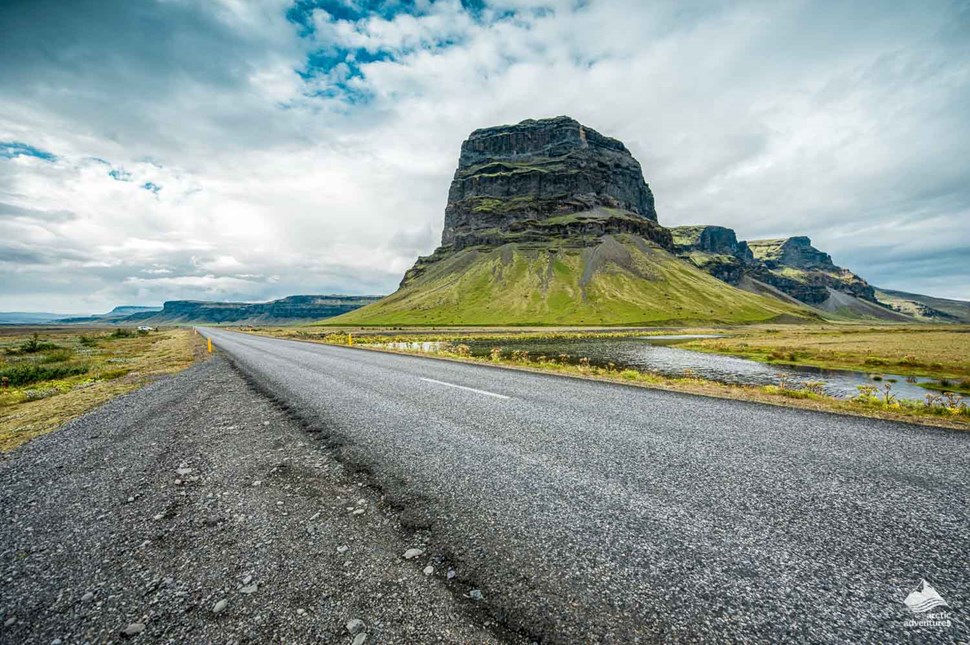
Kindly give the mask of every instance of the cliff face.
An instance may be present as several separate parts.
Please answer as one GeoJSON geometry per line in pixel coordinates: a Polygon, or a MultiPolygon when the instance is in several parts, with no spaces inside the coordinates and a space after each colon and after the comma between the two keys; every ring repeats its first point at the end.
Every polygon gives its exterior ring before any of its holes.
{"type": "Polygon", "coordinates": [[[603,208],[621,211],[641,221],[645,231],[654,229],[657,218],[653,196],[643,177],[640,165],[621,142],[604,136],[567,116],[475,130],[462,145],[458,167],[449,191],[441,245],[462,248],[481,243],[484,235],[524,229],[526,224],[539,224],[568,215],[603,208]]]}
{"type": "Polygon", "coordinates": [[[678,255],[725,282],[736,285],[740,282],[747,268],[755,264],[755,259],[746,242],[737,240],[736,234],[732,229],[719,226],[701,225],[676,227],[670,229],[675,251],[678,255]]]}
{"type": "Polygon", "coordinates": [[[806,303],[815,305],[824,303],[829,297],[831,289],[876,303],[875,290],[864,279],[848,270],[834,264],[830,255],[812,247],[810,238],[803,236],[778,239],[749,241],[748,246],[760,265],[753,273],[754,277],[773,286],[806,303]]]}
{"type": "Polygon", "coordinates": [[[768,240],[738,241],[733,229],[717,226],[682,226],[671,229],[675,249],[678,255],[718,278],[737,286],[745,276],[767,284],[804,303],[817,306],[829,300],[832,290],[877,303],[874,290],[865,280],[848,270],[834,264],[830,255],[812,247],[810,238],[803,236],[768,240]]]}

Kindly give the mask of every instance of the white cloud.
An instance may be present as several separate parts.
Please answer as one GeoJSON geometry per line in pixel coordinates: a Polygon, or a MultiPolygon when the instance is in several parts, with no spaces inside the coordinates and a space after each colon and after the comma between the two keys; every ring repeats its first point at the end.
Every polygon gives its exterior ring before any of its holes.
{"type": "Polygon", "coordinates": [[[883,286],[970,298],[968,269],[952,259],[970,250],[968,169],[964,158],[970,135],[964,108],[970,95],[967,15],[950,6],[809,3],[739,5],[621,2],[562,3],[545,13],[520,2],[517,14],[498,19],[513,2],[491,7],[478,23],[455,2],[428,4],[420,15],[372,16],[359,22],[337,21],[317,10],[315,35],[301,39],[283,1],[258,5],[227,0],[218,4],[181,2],[127,7],[133,16],[91,4],[87,14],[64,10],[39,20],[22,7],[0,9],[0,27],[13,36],[0,61],[0,141],[20,141],[58,155],[54,162],[26,156],[0,160],[0,202],[18,210],[18,216],[1,211],[0,309],[49,308],[52,297],[72,311],[99,310],[118,304],[211,296],[254,299],[301,293],[391,291],[417,254],[430,253],[440,232],[447,191],[462,140],[476,127],[566,113],[628,144],[643,166],[664,224],[717,223],[734,227],[742,237],[806,233],[840,262],[883,286]],[[388,52],[394,59],[360,62],[305,82],[299,75],[311,50],[388,52]],[[25,44],[59,38],[74,48],[75,58],[34,56],[25,44]],[[330,84],[338,77],[367,100],[348,104],[330,84]],[[152,41],[129,25],[129,17],[152,27],[152,41]],[[113,168],[127,173],[122,182],[108,175],[113,168]]]}

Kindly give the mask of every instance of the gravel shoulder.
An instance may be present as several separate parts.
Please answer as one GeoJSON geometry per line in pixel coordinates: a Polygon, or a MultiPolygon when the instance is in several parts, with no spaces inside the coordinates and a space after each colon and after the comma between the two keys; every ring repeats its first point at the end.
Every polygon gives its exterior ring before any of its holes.
{"type": "Polygon", "coordinates": [[[0,643],[102,642],[124,640],[151,642],[463,642],[489,643],[521,640],[493,623],[448,575],[448,565],[423,553],[405,560],[408,549],[422,549],[425,536],[402,525],[401,518],[365,481],[365,475],[347,470],[319,440],[255,390],[221,357],[109,403],[5,456],[0,464],[0,566],[2,570],[0,643]]]}

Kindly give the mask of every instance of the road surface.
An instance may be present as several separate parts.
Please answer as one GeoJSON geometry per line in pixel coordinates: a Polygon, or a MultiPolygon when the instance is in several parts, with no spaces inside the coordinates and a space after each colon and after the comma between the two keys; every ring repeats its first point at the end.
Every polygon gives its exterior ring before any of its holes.
{"type": "Polygon", "coordinates": [[[343,458],[373,473],[373,481],[403,506],[410,526],[426,531],[432,552],[451,563],[461,578],[482,592],[481,604],[511,628],[547,642],[691,640],[853,642],[955,642],[970,639],[970,512],[970,434],[417,357],[275,339],[211,329],[203,331],[256,385],[341,448],[343,458]],[[903,599],[925,579],[949,602],[950,627],[911,627],[903,599]]]}
{"type": "Polygon", "coordinates": [[[296,421],[255,390],[223,359],[218,357],[111,402],[10,453],[0,453],[0,644],[117,643],[130,634],[132,643],[336,643],[349,645],[362,634],[367,643],[522,643],[481,613],[472,602],[451,591],[444,577],[425,575],[421,568],[434,561],[432,553],[418,565],[401,557],[415,543],[382,508],[379,494],[350,473],[296,421]]]}

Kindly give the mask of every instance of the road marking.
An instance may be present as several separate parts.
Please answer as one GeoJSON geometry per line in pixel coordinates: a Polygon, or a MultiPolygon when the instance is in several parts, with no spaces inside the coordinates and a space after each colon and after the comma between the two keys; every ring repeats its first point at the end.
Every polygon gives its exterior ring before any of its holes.
{"type": "Polygon", "coordinates": [[[427,378],[419,377],[420,380],[441,385],[469,391],[502,399],[508,399],[511,397],[486,391],[468,387],[427,378]]]}

